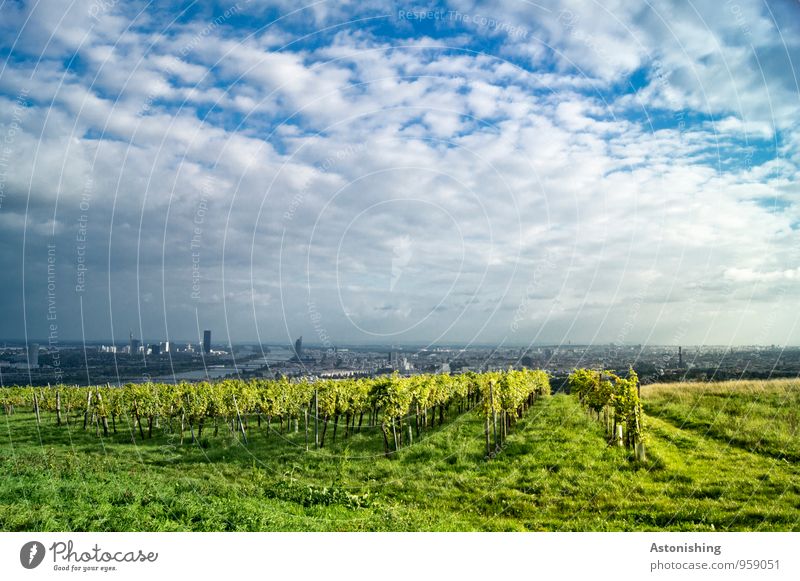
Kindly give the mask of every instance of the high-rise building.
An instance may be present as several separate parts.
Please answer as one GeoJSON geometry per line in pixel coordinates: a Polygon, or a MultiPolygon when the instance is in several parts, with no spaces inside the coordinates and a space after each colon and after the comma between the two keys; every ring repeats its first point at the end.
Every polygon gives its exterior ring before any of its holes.
{"type": "Polygon", "coordinates": [[[211,349],[211,330],[204,330],[203,339],[203,352],[210,355],[211,349]]]}
{"type": "Polygon", "coordinates": [[[141,344],[140,340],[134,338],[132,331],[129,333],[130,343],[130,355],[133,356],[139,353],[141,344]]]}
{"type": "Polygon", "coordinates": [[[683,366],[682,353],[682,348],[680,345],[678,351],[679,362],[678,364],[679,368],[682,368],[683,366]]]}
{"type": "Polygon", "coordinates": [[[295,350],[295,354],[298,360],[302,357],[302,336],[301,336],[296,340],[294,348],[295,350]]]}
{"type": "Polygon", "coordinates": [[[129,335],[130,337],[130,355],[132,356],[137,355],[140,351],[141,341],[133,337],[132,330],[129,335]]]}
{"type": "Polygon", "coordinates": [[[38,368],[39,364],[38,360],[39,354],[39,343],[32,343],[28,345],[28,363],[30,367],[38,368]]]}
{"type": "Polygon", "coordinates": [[[170,353],[172,349],[171,350],[171,345],[170,341],[165,341],[160,343],[160,353],[165,354],[170,353]]]}

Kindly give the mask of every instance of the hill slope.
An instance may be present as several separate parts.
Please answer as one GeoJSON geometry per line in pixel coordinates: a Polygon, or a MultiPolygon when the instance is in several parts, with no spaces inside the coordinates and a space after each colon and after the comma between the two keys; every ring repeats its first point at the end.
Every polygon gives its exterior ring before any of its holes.
{"type": "Polygon", "coordinates": [[[388,459],[383,457],[382,443],[374,434],[357,434],[323,450],[306,452],[302,434],[279,434],[253,428],[247,448],[223,430],[201,445],[179,445],[176,438],[162,433],[135,445],[123,434],[103,439],[75,427],[56,429],[45,417],[39,431],[32,413],[3,416],[3,441],[0,447],[0,528],[4,530],[683,530],[800,530],[800,469],[795,462],[799,452],[796,409],[800,392],[797,382],[778,381],[758,384],[670,385],[643,387],[648,435],[646,464],[636,465],[625,450],[607,446],[600,426],[585,414],[573,397],[561,395],[540,399],[514,429],[503,452],[493,461],[484,461],[483,425],[477,414],[466,413],[388,459]]]}

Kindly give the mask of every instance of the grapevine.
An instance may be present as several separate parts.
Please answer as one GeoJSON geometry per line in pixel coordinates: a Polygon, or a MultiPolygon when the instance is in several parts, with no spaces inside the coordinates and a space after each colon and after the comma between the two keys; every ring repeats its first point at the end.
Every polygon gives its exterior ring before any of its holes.
{"type": "Polygon", "coordinates": [[[182,445],[187,435],[192,444],[200,441],[209,421],[213,423],[215,437],[221,424],[246,444],[251,422],[255,418],[260,429],[265,418],[267,438],[273,432],[299,432],[301,419],[308,448],[310,423],[314,424],[314,447],[324,447],[328,439],[347,438],[365,428],[375,430],[381,434],[387,456],[412,443],[421,433],[445,422],[451,414],[475,410],[483,414],[486,423],[487,457],[492,457],[499,451],[516,422],[536,398],[550,393],[549,377],[544,371],[510,370],[505,372],[471,373],[460,375],[416,375],[408,378],[394,375],[368,379],[299,381],[257,379],[251,380],[229,379],[213,382],[165,384],[150,382],[113,387],[109,385],[89,387],[58,385],[41,388],[25,387],[0,387],[0,404],[7,415],[31,405],[39,422],[41,412],[53,414],[55,425],[79,425],[105,437],[123,430],[134,441],[153,438],[155,432],[178,433],[182,445]],[[490,423],[494,437],[493,446],[489,437],[490,423]]]}

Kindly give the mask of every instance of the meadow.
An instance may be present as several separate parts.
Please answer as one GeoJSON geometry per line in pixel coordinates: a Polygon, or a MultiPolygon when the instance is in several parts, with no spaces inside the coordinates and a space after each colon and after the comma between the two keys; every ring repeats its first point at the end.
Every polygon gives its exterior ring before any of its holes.
{"type": "Polygon", "coordinates": [[[631,531],[635,530],[736,531],[800,530],[800,435],[798,431],[799,381],[642,385],[646,460],[637,462],[631,450],[608,444],[603,426],[582,407],[574,395],[558,394],[537,399],[508,435],[498,456],[485,460],[484,417],[476,410],[453,415],[443,424],[426,431],[410,445],[388,452],[372,427],[327,441],[324,448],[307,450],[305,432],[249,421],[247,444],[234,429],[206,430],[201,438],[181,444],[176,434],[156,427],[151,438],[139,438],[132,425],[118,421],[118,432],[104,436],[75,422],[57,427],[51,414],[42,414],[40,425],[28,407],[0,417],[0,531],[631,531]]]}

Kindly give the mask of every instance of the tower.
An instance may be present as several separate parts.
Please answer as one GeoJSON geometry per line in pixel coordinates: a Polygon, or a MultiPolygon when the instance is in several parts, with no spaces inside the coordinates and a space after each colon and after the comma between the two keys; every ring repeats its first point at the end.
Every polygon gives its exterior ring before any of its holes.
{"type": "Polygon", "coordinates": [[[138,354],[141,343],[140,340],[134,338],[131,330],[129,334],[130,342],[130,355],[132,356],[138,354]]]}
{"type": "Polygon", "coordinates": [[[211,330],[204,330],[203,339],[203,352],[206,354],[210,354],[211,350],[211,330]]]}
{"type": "Polygon", "coordinates": [[[296,341],[294,346],[295,354],[298,360],[300,360],[302,356],[302,336],[300,336],[296,341]]]}
{"type": "Polygon", "coordinates": [[[27,355],[29,367],[34,368],[38,368],[39,364],[38,360],[39,352],[39,343],[32,343],[28,345],[27,355]]]}
{"type": "Polygon", "coordinates": [[[681,368],[683,367],[682,356],[682,348],[683,347],[679,346],[678,354],[679,358],[679,368],[681,368]]]}

